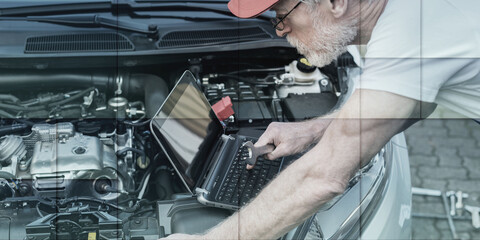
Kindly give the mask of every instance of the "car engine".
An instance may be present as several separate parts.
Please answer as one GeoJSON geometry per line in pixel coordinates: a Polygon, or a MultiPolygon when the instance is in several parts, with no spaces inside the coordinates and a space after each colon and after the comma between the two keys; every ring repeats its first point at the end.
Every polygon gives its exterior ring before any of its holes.
{"type": "Polygon", "coordinates": [[[11,239],[35,238],[86,239],[93,233],[106,239],[131,238],[136,234],[129,229],[129,222],[145,223],[153,236],[159,237],[159,227],[151,217],[135,218],[140,212],[152,212],[155,208],[154,199],[166,199],[166,196],[157,196],[156,192],[162,191],[162,186],[147,187],[157,178],[151,176],[154,171],[164,171],[168,182],[169,171],[158,169],[166,163],[161,161],[162,155],[150,137],[148,122],[167,95],[168,89],[164,80],[151,74],[135,74],[120,76],[97,74],[71,74],[58,83],[59,74],[52,73],[39,76],[0,75],[2,84],[8,91],[0,95],[0,213],[14,217],[6,220],[8,225],[25,227],[9,233],[11,239]],[[18,81],[32,86],[33,92],[17,87],[18,81]]]}
{"type": "Polygon", "coordinates": [[[24,137],[10,135],[2,137],[0,154],[1,158],[2,169],[5,173],[9,173],[17,179],[32,179],[31,188],[36,196],[45,197],[64,197],[75,196],[76,192],[74,191],[77,180],[93,180],[92,186],[84,186],[89,190],[87,194],[100,199],[110,200],[118,197],[118,193],[107,190],[116,189],[123,192],[124,180],[119,176],[128,176],[125,168],[117,167],[126,163],[118,164],[113,148],[107,146],[97,137],[87,136],[76,132],[72,123],[67,122],[54,124],[35,124],[31,129],[32,133],[24,137]]]}
{"type": "MultiPolygon", "coordinates": [[[[152,136],[148,124],[168,94],[169,86],[173,86],[180,74],[126,73],[116,74],[94,73],[62,74],[52,73],[24,75],[12,74],[0,74],[0,82],[8,91],[0,95],[0,213],[16,216],[8,220],[8,225],[25,227],[10,232],[12,239],[44,239],[48,238],[67,239],[88,239],[91,235],[100,236],[104,239],[150,239],[155,239],[165,233],[160,221],[158,200],[168,201],[185,192],[176,173],[152,136]],[[32,86],[33,91],[26,91],[17,84],[32,86]]],[[[300,59],[278,67],[221,70],[198,65],[190,66],[189,70],[202,69],[204,71],[193,71],[211,105],[226,97],[232,100],[235,114],[223,121],[226,132],[234,133],[242,129],[264,129],[271,121],[296,121],[311,118],[331,111],[341,100],[344,89],[340,72],[337,78],[337,66],[332,66],[333,74],[328,74],[328,69],[319,70],[306,64],[300,59]]],[[[179,68],[179,73],[186,68],[179,68]]]]}

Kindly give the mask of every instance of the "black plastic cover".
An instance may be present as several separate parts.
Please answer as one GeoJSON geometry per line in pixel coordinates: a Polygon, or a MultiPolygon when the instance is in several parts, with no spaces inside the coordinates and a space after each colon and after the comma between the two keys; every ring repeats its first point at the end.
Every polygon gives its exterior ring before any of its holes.
{"type": "Polygon", "coordinates": [[[337,96],[333,93],[309,93],[300,95],[294,94],[289,94],[288,97],[283,100],[283,109],[285,115],[289,121],[299,121],[316,117],[323,115],[331,111],[337,102],[337,96]]]}

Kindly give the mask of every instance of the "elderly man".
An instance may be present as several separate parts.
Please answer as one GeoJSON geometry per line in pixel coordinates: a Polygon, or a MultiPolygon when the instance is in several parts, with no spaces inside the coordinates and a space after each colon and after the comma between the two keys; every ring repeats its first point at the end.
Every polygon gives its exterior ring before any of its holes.
{"type": "Polygon", "coordinates": [[[285,36],[290,43],[313,64],[320,67],[330,63],[346,50],[346,46],[351,44],[368,45],[362,75],[353,94],[340,110],[322,118],[296,123],[272,123],[255,145],[275,144],[276,149],[266,157],[272,159],[302,151],[314,142],[316,145],[279,175],[250,203],[232,216],[202,236],[194,236],[175,234],[168,238],[233,239],[273,239],[281,236],[316,212],[321,205],[343,192],[353,173],[373,156],[390,138],[431,113],[437,103],[472,118],[480,117],[480,14],[480,1],[476,0],[301,0],[231,0],[227,6],[237,16],[243,18],[254,17],[269,9],[275,10],[277,17],[272,21],[279,36],[285,36]]]}

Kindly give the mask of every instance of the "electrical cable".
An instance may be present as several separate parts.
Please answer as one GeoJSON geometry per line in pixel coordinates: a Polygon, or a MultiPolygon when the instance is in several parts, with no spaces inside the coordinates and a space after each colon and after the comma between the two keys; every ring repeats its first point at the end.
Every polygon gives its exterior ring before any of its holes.
{"type": "Polygon", "coordinates": [[[115,209],[119,210],[124,211],[125,209],[121,207],[111,203],[109,203],[104,200],[100,200],[95,198],[85,197],[71,197],[73,198],[69,198],[62,200],[58,201],[61,205],[65,205],[72,202],[78,202],[87,201],[97,203],[103,205],[108,206],[115,209]]]}
{"type": "MultiPolygon", "coordinates": [[[[134,136],[137,141],[136,142],[140,144],[137,144],[137,147],[143,152],[145,152],[145,142],[142,136],[137,132],[136,133],[135,131],[134,136]]],[[[146,157],[141,159],[141,162],[143,166],[147,166],[146,157]]]]}
{"type": "MultiPolygon", "coordinates": [[[[137,189],[134,191],[139,193],[137,199],[142,199],[145,193],[148,182],[150,178],[151,174],[153,171],[153,167],[150,166],[147,170],[143,176],[143,177],[139,186],[139,189],[137,189]]],[[[156,154],[154,157],[154,162],[159,155],[160,154],[156,154]]]]}
{"type": "MultiPolygon", "coordinates": [[[[122,211],[125,212],[130,213],[134,213],[139,210],[141,206],[149,206],[153,207],[158,203],[155,201],[149,201],[145,199],[131,199],[136,201],[132,208],[126,210],[131,210],[129,211],[122,211]]],[[[113,210],[114,211],[118,214],[119,210],[113,210]]],[[[111,211],[110,213],[112,214],[111,211]]]]}
{"type": "Polygon", "coordinates": [[[2,136],[14,133],[15,132],[24,130],[28,128],[28,126],[29,125],[21,123],[23,124],[18,124],[6,126],[1,126],[0,129],[0,136],[2,136]]]}
{"type": "MultiPolygon", "coordinates": [[[[46,109],[45,105],[39,106],[28,106],[14,105],[10,104],[0,103],[0,108],[1,108],[14,111],[35,111],[44,110],[46,109]]],[[[96,89],[93,87],[88,88],[88,89],[81,91],[75,95],[71,97],[57,102],[51,103],[48,104],[47,107],[52,107],[61,105],[65,105],[65,104],[80,98],[84,96],[87,93],[96,89]]]]}
{"type": "Polygon", "coordinates": [[[133,194],[140,193],[141,189],[142,191],[143,185],[147,185],[148,182],[147,177],[149,178],[149,176],[153,170],[153,167],[149,167],[144,174],[141,181],[140,182],[139,187],[132,192],[129,193],[133,194]]]}
{"type": "Polygon", "coordinates": [[[145,180],[145,182],[144,182],[140,192],[139,193],[138,197],[136,198],[141,199],[142,199],[145,192],[146,188],[148,184],[147,184],[150,178],[151,172],[147,174],[145,180]]]}
{"type": "Polygon", "coordinates": [[[40,208],[39,210],[39,206],[41,202],[39,201],[36,205],[36,210],[38,214],[40,217],[44,217],[43,213],[42,215],[40,208]]]}
{"type": "Polygon", "coordinates": [[[87,94],[88,93],[95,90],[95,87],[90,87],[86,89],[69,98],[62,100],[61,101],[48,104],[48,107],[52,107],[61,105],[65,105],[65,104],[80,98],[87,94]]]}
{"type": "Polygon", "coordinates": [[[11,118],[13,119],[14,118],[16,117],[11,114],[7,112],[0,109],[0,117],[11,118]]]}
{"type": "Polygon", "coordinates": [[[130,151],[141,155],[142,159],[142,162],[146,162],[146,156],[145,151],[140,150],[135,148],[127,147],[116,152],[116,155],[120,157],[124,155],[125,154],[130,151]]]}
{"type": "Polygon", "coordinates": [[[15,118],[15,121],[19,122],[31,127],[36,124],[34,122],[23,119],[15,118]]]}
{"type": "Polygon", "coordinates": [[[2,103],[0,103],[0,108],[1,108],[14,111],[35,111],[44,110],[45,108],[45,106],[29,107],[14,105],[2,103]]]}
{"type": "Polygon", "coordinates": [[[141,122],[123,121],[123,123],[126,125],[136,127],[140,127],[146,125],[150,123],[151,119],[146,120],[141,122]]]}
{"type": "Polygon", "coordinates": [[[236,75],[228,74],[211,74],[207,76],[210,78],[222,78],[222,77],[231,79],[235,80],[239,82],[243,82],[248,83],[254,85],[276,85],[276,83],[274,82],[261,82],[249,79],[250,78],[241,77],[236,75]]]}
{"type": "Polygon", "coordinates": [[[137,132],[135,132],[134,135],[136,139],[140,144],[142,147],[145,147],[145,142],[142,136],[137,132]]]}
{"type": "Polygon", "coordinates": [[[0,178],[7,179],[5,180],[14,179],[16,178],[15,175],[11,174],[10,172],[4,171],[0,171],[0,178]]]}
{"type": "Polygon", "coordinates": [[[128,193],[133,195],[136,194],[140,193],[141,189],[142,191],[143,186],[148,184],[148,181],[150,177],[149,175],[153,172],[154,168],[153,169],[153,164],[160,155],[158,152],[153,158],[153,160],[149,167],[148,167],[143,175],[138,187],[132,191],[128,190],[126,190],[128,193]],[[148,180],[147,178],[148,175],[148,180]]]}
{"type": "Polygon", "coordinates": [[[10,94],[0,94],[0,101],[6,100],[14,103],[21,101],[15,96],[10,94]]]}
{"type": "Polygon", "coordinates": [[[277,72],[284,71],[285,71],[285,67],[280,67],[276,68],[272,68],[254,69],[247,69],[236,71],[230,72],[226,74],[235,74],[248,73],[265,72],[274,72],[279,71],[277,72]]]}

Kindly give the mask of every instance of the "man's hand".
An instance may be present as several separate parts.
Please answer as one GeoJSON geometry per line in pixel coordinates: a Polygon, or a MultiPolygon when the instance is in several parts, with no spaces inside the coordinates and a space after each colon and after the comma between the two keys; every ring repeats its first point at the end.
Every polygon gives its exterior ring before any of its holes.
{"type": "Polygon", "coordinates": [[[285,156],[292,155],[303,151],[308,148],[311,144],[315,143],[320,139],[323,134],[324,130],[329,124],[330,120],[329,118],[318,118],[318,119],[302,122],[283,123],[277,122],[271,123],[266,130],[255,144],[256,148],[264,145],[271,144],[275,145],[275,149],[273,152],[266,154],[266,158],[272,160],[285,156]]]}

